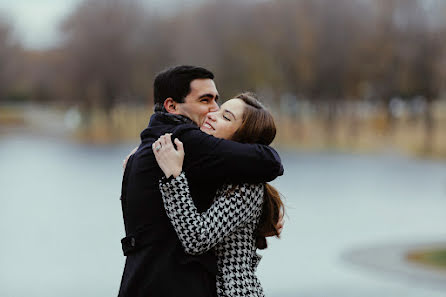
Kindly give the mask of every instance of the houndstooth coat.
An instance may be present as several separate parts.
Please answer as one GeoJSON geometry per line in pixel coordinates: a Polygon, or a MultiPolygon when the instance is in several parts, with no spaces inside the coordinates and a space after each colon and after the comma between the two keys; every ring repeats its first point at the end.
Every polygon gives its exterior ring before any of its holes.
{"type": "Polygon", "coordinates": [[[255,238],[255,232],[261,215],[263,200],[264,184],[255,184],[227,185],[218,190],[212,206],[205,212],[199,213],[190,196],[188,183],[184,172],[176,178],[160,179],[160,189],[167,214],[186,252],[192,254],[200,254],[213,248],[217,257],[218,273],[216,279],[218,296],[242,297],[253,297],[264,296],[262,288],[254,272],[261,257],[256,253],[255,238]]]}

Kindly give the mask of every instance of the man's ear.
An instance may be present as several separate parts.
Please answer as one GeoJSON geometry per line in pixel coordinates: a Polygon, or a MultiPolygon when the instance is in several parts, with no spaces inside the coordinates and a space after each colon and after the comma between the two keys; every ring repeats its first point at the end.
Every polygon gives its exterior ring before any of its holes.
{"type": "Polygon", "coordinates": [[[178,114],[177,106],[177,102],[176,102],[170,97],[165,100],[163,105],[165,109],[168,113],[177,114],[178,114]]]}

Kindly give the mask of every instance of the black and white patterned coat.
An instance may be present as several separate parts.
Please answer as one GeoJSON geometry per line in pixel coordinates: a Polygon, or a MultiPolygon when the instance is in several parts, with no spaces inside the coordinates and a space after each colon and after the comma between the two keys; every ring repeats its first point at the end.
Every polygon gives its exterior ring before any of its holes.
{"type": "Polygon", "coordinates": [[[164,178],[160,180],[160,189],[167,214],[186,252],[192,254],[199,254],[213,248],[217,257],[218,274],[216,278],[218,296],[245,297],[264,296],[262,288],[259,281],[255,275],[255,271],[261,256],[256,254],[255,237],[255,231],[261,215],[263,200],[264,184],[256,184],[227,185],[218,190],[212,206],[205,213],[199,213],[192,200],[184,171],[179,177],[168,179],[164,178]]]}

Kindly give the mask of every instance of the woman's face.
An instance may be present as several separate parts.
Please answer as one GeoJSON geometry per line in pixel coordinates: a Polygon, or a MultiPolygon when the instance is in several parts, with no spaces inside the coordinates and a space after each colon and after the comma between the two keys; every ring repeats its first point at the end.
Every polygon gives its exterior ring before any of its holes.
{"type": "Polygon", "coordinates": [[[230,99],[220,106],[220,109],[217,111],[208,113],[204,122],[200,128],[204,132],[214,136],[218,138],[231,139],[234,134],[241,125],[245,104],[241,99],[230,99]]]}

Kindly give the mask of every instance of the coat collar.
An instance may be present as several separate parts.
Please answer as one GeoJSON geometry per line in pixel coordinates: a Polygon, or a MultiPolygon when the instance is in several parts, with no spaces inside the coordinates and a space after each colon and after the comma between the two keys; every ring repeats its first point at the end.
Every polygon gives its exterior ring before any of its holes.
{"type": "Polygon", "coordinates": [[[152,115],[149,124],[148,128],[149,127],[168,124],[172,124],[176,125],[181,124],[195,124],[192,120],[185,116],[181,115],[173,114],[165,112],[157,112],[152,115]]]}
{"type": "Polygon", "coordinates": [[[196,127],[196,124],[186,116],[167,113],[165,112],[155,112],[151,117],[148,127],[142,131],[140,136],[142,141],[149,139],[153,137],[154,133],[156,134],[162,126],[177,126],[183,124],[187,124],[192,125],[196,127]]]}

